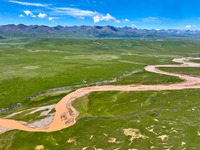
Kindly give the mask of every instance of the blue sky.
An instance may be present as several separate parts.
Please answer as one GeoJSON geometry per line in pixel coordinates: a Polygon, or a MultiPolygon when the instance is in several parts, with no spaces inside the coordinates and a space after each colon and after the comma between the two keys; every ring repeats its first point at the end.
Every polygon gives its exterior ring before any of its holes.
{"type": "Polygon", "coordinates": [[[67,26],[80,25],[112,25],[120,27],[126,26],[139,28],[154,29],[181,29],[200,30],[200,0],[97,0],[39,0],[0,0],[1,9],[0,10],[0,25],[11,24],[20,24],[20,23],[29,25],[34,24],[54,26],[59,25],[67,26]]]}

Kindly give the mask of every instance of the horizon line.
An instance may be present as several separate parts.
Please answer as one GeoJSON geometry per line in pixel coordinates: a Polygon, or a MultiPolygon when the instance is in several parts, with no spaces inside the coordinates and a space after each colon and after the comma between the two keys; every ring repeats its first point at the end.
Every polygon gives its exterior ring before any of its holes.
{"type": "Polygon", "coordinates": [[[41,24],[32,24],[30,25],[29,23],[29,25],[21,23],[20,24],[16,24],[12,23],[14,24],[0,24],[0,26],[14,25],[16,26],[20,25],[29,26],[39,26],[54,27],[60,26],[65,27],[79,27],[83,26],[92,27],[104,27],[109,26],[117,28],[126,28],[124,27],[140,30],[154,30],[158,31],[163,30],[174,30],[185,31],[189,31],[187,30],[192,31],[200,31],[200,30],[184,29],[173,28],[163,29],[157,29],[153,28],[149,29],[145,28],[140,28],[128,26],[119,27],[112,25],[73,25],[69,26],[71,25],[67,26],[59,25],[52,26],[41,24]]]}

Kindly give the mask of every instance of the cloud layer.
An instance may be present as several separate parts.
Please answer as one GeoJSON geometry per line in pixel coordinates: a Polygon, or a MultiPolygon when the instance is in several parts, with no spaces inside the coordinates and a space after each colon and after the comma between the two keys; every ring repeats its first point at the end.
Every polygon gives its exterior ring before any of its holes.
{"type": "Polygon", "coordinates": [[[143,18],[142,21],[145,22],[160,22],[160,20],[156,17],[146,17],[148,18],[143,18]]]}
{"type": "MultiPolygon", "coordinates": [[[[83,10],[78,8],[64,7],[54,7],[53,5],[49,4],[36,3],[24,2],[12,0],[9,0],[9,2],[22,5],[28,6],[43,7],[50,10],[54,12],[58,15],[66,15],[74,17],[80,19],[86,19],[84,18],[88,17],[92,19],[93,19],[94,23],[97,23],[101,21],[113,21],[117,23],[120,23],[120,21],[113,16],[108,13],[105,15],[101,13],[94,11],[87,10],[83,10]]],[[[27,16],[36,17],[31,11],[25,10],[27,11],[23,11],[26,15],[27,16]]],[[[39,12],[38,18],[43,19],[47,18],[47,14],[45,14],[41,12],[40,14],[39,12]]],[[[53,21],[53,17],[49,17],[48,19],[49,21],[53,21]]],[[[122,21],[129,22],[129,20],[127,19],[125,19],[122,21]]],[[[19,17],[23,17],[21,14],[19,17]]]]}
{"type": "Polygon", "coordinates": [[[47,7],[50,5],[47,5],[39,3],[34,3],[24,2],[12,0],[9,0],[9,2],[18,4],[27,6],[31,6],[42,7],[47,7]]]}

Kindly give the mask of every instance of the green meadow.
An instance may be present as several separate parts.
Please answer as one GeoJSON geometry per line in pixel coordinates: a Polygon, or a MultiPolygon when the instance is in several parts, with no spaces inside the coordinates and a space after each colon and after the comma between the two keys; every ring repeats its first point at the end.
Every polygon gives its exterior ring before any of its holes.
{"type": "Polygon", "coordinates": [[[7,149],[16,150],[25,149],[30,150],[39,145],[43,145],[45,149],[70,149],[74,150],[79,149],[102,149],[106,150],[113,149],[118,149],[122,150],[131,149],[169,149],[167,148],[176,149],[196,149],[200,148],[200,144],[197,142],[200,138],[199,117],[199,99],[200,93],[199,89],[194,90],[163,91],[117,92],[94,92],[83,97],[78,98],[77,100],[73,102],[73,106],[80,112],[79,120],[80,118],[91,117],[82,120],[71,127],[59,131],[48,133],[34,133],[15,130],[7,132],[1,135],[0,136],[0,149],[7,149]],[[137,117],[139,114],[139,119],[134,121],[137,117]],[[93,117],[101,117],[95,120],[93,117]],[[113,119],[107,117],[118,117],[113,119]]]}
{"type": "MultiPolygon", "coordinates": [[[[9,38],[0,40],[0,108],[8,107],[20,103],[24,104],[21,108],[9,111],[0,115],[2,117],[16,112],[34,107],[56,104],[63,97],[77,88],[71,88],[60,91],[58,90],[40,95],[36,97],[29,99],[28,98],[36,93],[55,88],[86,84],[109,80],[118,79],[111,85],[128,85],[132,84],[143,85],[170,84],[182,82],[182,80],[176,77],[151,73],[144,70],[145,65],[177,64],[171,61],[173,58],[186,57],[200,57],[200,43],[197,41],[173,40],[156,40],[100,39],[78,39],[74,40],[66,39],[41,39],[9,38]]],[[[200,149],[200,144],[196,141],[200,141],[199,114],[199,102],[200,90],[196,89],[189,90],[159,91],[123,92],[116,91],[110,92],[94,92],[74,100],[73,105],[80,113],[77,124],[63,130],[49,133],[37,132],[37,133],[15,130],[4,133],[0,135],[0,149],[27,150],[35,149],[39,145],[43,145],[45,150],[51,149],[90,150],[97,149],[102,150],[153,149],[200,149]]],[[[164,71],[185,74],[193,76],[200,76],[199,68],[159,68],[164,71]]],[[[40,111],[30,115],[25,115],[30,111],[26,111],[22,113],[12,117],[12,119],[31,122],[40,119],[40,111]]],[[[197,59],[192,61],[199,62],[197,59]]]]}
{"type": "Polygon", "coordinates": [[[187,75],[196,77],[200,77],[200,68],[198,67],[179,67],[169,68],[165,67],[167,68],[158,68],[161,70],[168,72],[174,73],[187,75]]]}
{"type": "MultiPolygon", "coordinates": [[[[113,79],[136,70],[141,69],[146,65],[159,64],[173,64],[172,59],[174,57],[190,56],[197,55],[199,43],[188,41],[156,41],[134,40],[76,40],[54,39],[35,41],[30,41],[22,39],[6,39],[0,41],[0,74],[1,72],[0,81],[1,85],[0,92],[0,108],[7,107],[19,103],[24,103],[26,98],[36,93],[50,89],[60,87],[84,84],[83,81],[90,83],[113,79]]],[[[163,84],[167,80],[166,84],[176,82],[180,82],[180,80],[174,77],[169,77],[162,75],[157,75],[141,71],[143,72],[132,76],[120,78],[117,84],[163,84]]]]}
{"type": "Polygon", "coordinates": [[[191,60],[191,62],[200,63],[200,60],[191,60]]]}

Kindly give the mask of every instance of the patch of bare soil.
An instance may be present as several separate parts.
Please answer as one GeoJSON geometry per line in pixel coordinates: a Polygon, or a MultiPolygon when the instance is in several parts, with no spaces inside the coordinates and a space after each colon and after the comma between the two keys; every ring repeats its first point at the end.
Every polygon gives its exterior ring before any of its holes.
{"type": "Polygon", "coordinates": [[[39,145],[35,147],[35,150],[43,150],[44,148],[44,146],[43,145],[39,145]]]}

